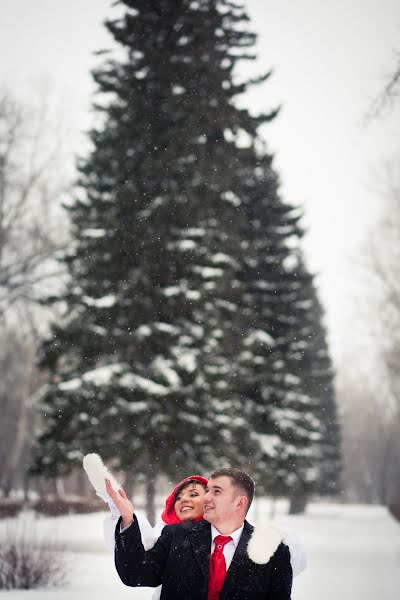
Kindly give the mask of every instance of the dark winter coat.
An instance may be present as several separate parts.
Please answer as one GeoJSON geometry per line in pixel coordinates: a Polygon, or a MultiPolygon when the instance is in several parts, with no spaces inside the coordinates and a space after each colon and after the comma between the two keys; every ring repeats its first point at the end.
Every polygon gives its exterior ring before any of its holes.
{"type": "MultiPolygon", "coordinates": [[[[153,548],[146,552],[141,542],[139,527],[136,520],[125,532],[120,533],[120,520],[116,528],[115,562],[118,573],[123,584],[134,587],[144,586],[155,587],[162,584],[161,600],[207,600],[209,562],[211,547],[211,525],[203,520],[198,522],[188,522],[165,527],[160,537],[153,548]]],[[[254,528],[245,520],[243,532],[227,573],[220,600],[290,600],[291,595],[292,573],[289,550],[282,542],[267,564],[257,564],[250,560],[245,550],[254,528]]]]}

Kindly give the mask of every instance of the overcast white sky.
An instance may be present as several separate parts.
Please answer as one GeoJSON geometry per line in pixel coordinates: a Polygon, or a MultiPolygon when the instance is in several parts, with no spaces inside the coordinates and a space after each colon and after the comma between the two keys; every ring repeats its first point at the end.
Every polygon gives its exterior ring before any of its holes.
{"type": "MultiPolygon", "coordinates": [[[[333,350],[337,356],[346,342],[346,331],[354,308],[357,248],[380,209],[374,185],[377,171],[384,160],[400,155],[400,107],[367,126],[362,122],[372,100],[380,91],[396,60],[396,52],[400,51],[400,0],[244,0],[252,20],[252,28],[259,33],[257,71],[274,68],[274,76],[262,87],[248,95],[247,105],[256,110],[282,104],[281,114],[265,131],[266,138],[276,157],[275,164],[281,174],[283,197],[305,208],[308,228],[306,251],[310,266],[318,275],[318,281],[325,306],[333,350]]],[[[89,106],[93,87],[89,70],[97,63],[92,52],[110,45],[110,39],[101,22],[111,14],[111,0],[0,0],[0,83],[28,97],[34,83],[47,81],[73,128],[73,139],[79,140],[79,134],[90,122],[89,106]]]]}

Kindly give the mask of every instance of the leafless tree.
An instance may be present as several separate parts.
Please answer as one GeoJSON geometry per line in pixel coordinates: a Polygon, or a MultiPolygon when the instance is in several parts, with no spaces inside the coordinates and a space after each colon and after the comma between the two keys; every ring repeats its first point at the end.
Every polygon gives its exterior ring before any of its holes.
{"type": "Polygon", "coordinates": [[[376,373],[371,373],[371,377],[361,376],[359,371],[352,365],[348,365],[346,373],[340,375],[340,388],[338,394],[341,408],[344,469],[343,477],[344,481],[345,496],[348,501],[371,503],[390,504],[395,494],[396,477],[399,475],[398,462],[400,448],[397,441],[400,435],[400,429],[397,423],[392,419],[385,395],[379,385],[379,379],[376,373]]]}
{"type": "Polygon", "coordinates": [[[383,185],[378,192],[382,201],[382,213],[370,231],[363,250],[363,257],[358,272],[364,274],[360,278],[360,298],[357,322],[353,323],[356,338],[359,334],[362,346],[353,353],[369,363],[362,369],[358,360],[343,366],[339,381],[339,394],[343,414],[344,436],[345,476],[348,494],[352,499],[389,505],[394,502],[400,503],[400,162],[385,166],[382,179],[383,185]]]}
{"type": "Polygon", "coordinates": [[[0,489],[6,497],[17,484],[23,487],[32,439],[32,429],[36,420],[35,407],[35,396],[43,382],[43,375],[38,372],[36,365],[36,342],[31,336],[23,337],[22,331],[18,332],[14,329],[2,329],[3,343],[0,348],[0,370],[2,374],[0,381],[0,398],[2,414],[0,432],[0,489]]]}
{"type": "Polygon", "coordinates": [[[366,266],[370,276],[372,292],[369,296],[376,315],[376,328],[381,333],[377,345],[377,351],[387,384],[387,393],[390,399],[394,418],[400,419],[400,161],[396,164],[388,165],[385,170],[387,181],[386,189],[382,197],[384,201],[383,216],[376,224],[370,234],[366,259],[366,266]]]}
{"type": "Polygon", "coordinates": [[[59,283],[62,271],[56,260],[56,255],[66,243],[68,232],[67,221],[61,203],[67,191],[67,176],[60,163],[62,152],[60,127],[54,122],[45,96],[33,100],[29,107],[16,99],[10,92],[3,90],[0,94],[0,371],[0,492],[7,495],[14,486],[22,484],[31,442],[37,390],[43,383],[43,376],[37,370],[36,361],[39,332],[43,331],[49,316],[48,310],[38,306],[38,300],[59,283]]]}
{"type": "Polygon", "coordinates": [[[387,78],[382,90],[372,102],[366,115],[366,122],[368,122],[383,115],[391,109],[397,102],[400,96],[400,52],[398,52],[395,58],[395,64],[393,69],[387,78]]]}
{"type": "Polygon", "coordinates": [[[25,313],[28,305],[37,301],[38,293],[51,278],[60,274],[60,267],[54,260],[55,255],[65,242],[65,227],[60,227],[59,221],[62,216],[60,199],[65,192],[65,184],[60,182],[60,170],[57,161],[60,157],[61,149],[60,133],[49,121],[49,110],[44,100],[34,108],[25,106],[6,91],[0,92],[0,318],[4,318],[11,308],[13,313],[22,305],[25,313]]]}

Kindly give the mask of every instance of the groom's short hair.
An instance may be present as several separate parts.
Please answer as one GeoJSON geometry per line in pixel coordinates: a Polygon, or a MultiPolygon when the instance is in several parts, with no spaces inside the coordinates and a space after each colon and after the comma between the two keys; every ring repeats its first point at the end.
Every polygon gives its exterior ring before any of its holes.
{"type": "Polygon", "coordinates": [[[216,478],[225,476],[230,478],[233,485],[238,491],[247,497],[248,501],[247,510],[249,509],[253,499],[254,495],[255,487],[255,483],[251,476],[244,472],[239,469],[231,467],[221,468],[214,471],[210,474],[210,479],[214,479],[216,478]]]}

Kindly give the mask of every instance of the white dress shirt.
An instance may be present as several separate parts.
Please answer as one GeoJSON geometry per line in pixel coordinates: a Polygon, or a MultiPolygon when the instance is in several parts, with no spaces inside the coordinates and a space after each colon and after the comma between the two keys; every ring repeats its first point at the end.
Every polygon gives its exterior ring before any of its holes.
{"type": "MultiPolygon", "coordinates": [[[[244,527],[244,523],[240,528],[229,534],[232,539],[224,545],[223,550],[226,566],[226,570],[228,570],[233,558],[235,551],[240,539],[244,527]]],[[[211,554],[214,550],[215,545],[214,540],[218,535],[223,535],[211,524],[211,536],[212,540],[211,549],[211,554]]]]}

